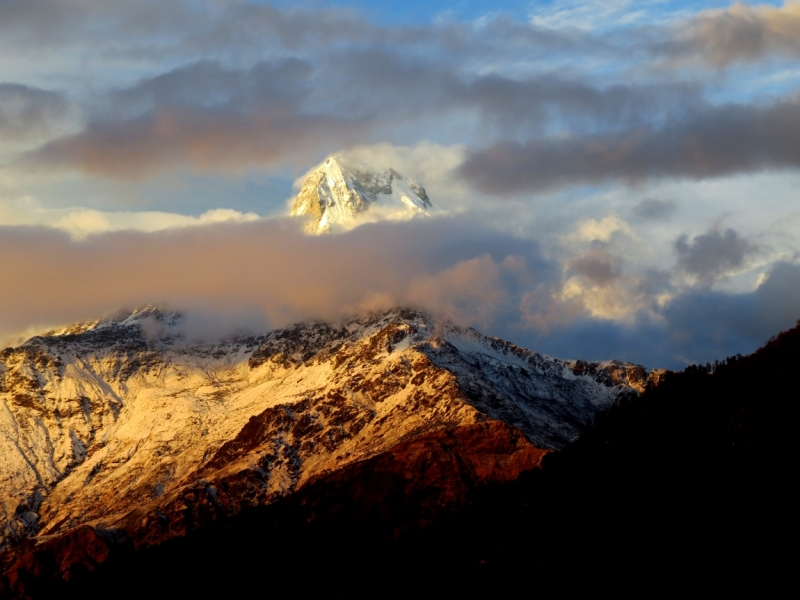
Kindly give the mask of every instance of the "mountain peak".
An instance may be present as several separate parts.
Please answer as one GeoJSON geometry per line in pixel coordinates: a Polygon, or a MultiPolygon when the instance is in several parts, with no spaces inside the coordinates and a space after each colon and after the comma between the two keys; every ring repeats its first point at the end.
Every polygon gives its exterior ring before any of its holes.
{"type": "Polygon", "coordinates": [[[420,214],[427,214],[434,208],[424,188],[413,179],[403,176],[394,169],[376,170],[360,163],[348,160],[338,155],[331,155],[306,177],[292,206],[291,215],[312,217],[305,229],[309,233],[317,234],[331,231],[331,227],[348,229],[365,222],[381,220],[405,220],[420,214]]]}
{"type": "Polygon", "coordinates": [[[171,326],[176,324],[182,315],[175,311],[168,310],[152,304],[146,304],[132,309],[122,309],[107,314],[97,319],[76,322],[66,326],[53,329],[44,332],[33,338],[56,338],[79,335],[89,332],[115,327],[141,326],[145,321],[152,321],[162,323],[166,326],[171,326]]]}
{"type": "MultiPolygon", "coordinates": [[[[500,481],[517,476],[520,468],[532,468],[545,452],[561,448],[580,434],[585,424],[611,405],[644,389],[649,377],[644,368],[626,363],[593,363],[554,359],[409,308],[397,308],[332,323],[308,321],[257,335],[189,344],[171,343],[163,335],[181,316],[150,305],[108,317],[0,352],[0,398],[5,406],[0,425],[0,501],[8,508],[0,517],[0,551],[33,536],[66,535],[87,526],[119,531],[142,547],[188,532],[224,510],[230,515],[291,495],[318,476],[389,452],[415,440],[427,448],[423,435],[450,436],[455,430],[477,435],[488,426],[517,440],[495,459],[480,458],[470,481],[500,481]],[[187,520],[186,506],[201,507],[187,520]]],[[[497,452],[496,437],[482,438],[497,452]]]]}

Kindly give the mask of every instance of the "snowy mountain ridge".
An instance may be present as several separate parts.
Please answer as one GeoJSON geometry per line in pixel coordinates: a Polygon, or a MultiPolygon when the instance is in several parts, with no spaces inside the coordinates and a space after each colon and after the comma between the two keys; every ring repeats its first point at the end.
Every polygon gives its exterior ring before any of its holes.
{"type": "Polygon", "coordinates": [[[133,310],[121,310],[97,319],[74,323],[67,326],[50,330],[27,341],[26,344],[35,343],[36,337],[58,337],[74,335],[111,327],[141,327],[143,320],[149,320],[153,319],[175,327],[181,317],[180,313],[172,311],[165,311],[152,305],[146,305],[133,310]]]}
{"type": "Polygon", "coordinates": [[[291,208],[290,215],[305,216],[310,219],[306,227],[306,232],[316,234],[323,233],[338,229],[348,229],[362,223],[386,219],[403,220],[430,213],[434,208],[424,188],[412,179],[403,176],[393,169],[378,171],[359,163],[344,160],[341,156],[330,156],[307,176],[291,208]]]}
{"type": "MultiPolygon", "coordinates": [[[[561,447],[579,435],[586,423],[621,397],[642,392],[649,376],[641,366],[618,362],[590,363],[550,358],[410,310],[398,309],[333,325],[319,322],[302,323],[262,335],[236,337],[213,343],[177,343],[181,315],[151,308],[33,338],[21,346],[0,351],[0,535],[6,547],[25,537],[60,534],[81,526],[123,529],[146,545],[153,534],[152,519],[160,518],[157,536],[182,535],[203,520],[199,515],[186,522],[186,506],[211,506],[214,513],[234,514],[246,506],[266,504],[294,492],[316,476],[366,459],[426,433],[494,423],[524,436],[515,446],[532,457],[561,447]],[[147,330],[154,320],[161,327],[147,330]]],[[[499,470],[492,477],[512,477],[514,472],[499,470]]]]}

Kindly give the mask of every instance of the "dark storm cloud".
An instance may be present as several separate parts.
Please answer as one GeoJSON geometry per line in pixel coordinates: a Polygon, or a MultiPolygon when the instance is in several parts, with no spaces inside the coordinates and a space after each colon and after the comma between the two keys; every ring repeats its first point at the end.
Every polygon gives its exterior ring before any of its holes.
{"type": "Polygon", "coordinates": [[[58,93],[13,83],[0,83],[0,136],[7,139],[19,140],[48,133],[53,126],[65,115],[69,108],[69,103],[58,93]]]}
{"type": "Polygon", "coordinates": [[[500,194],[539,191],[567,185],[594,184],[613,179],[633,182],[655,177],[665,177],[698,179],[775,168],[800,168],[800,102],[794,98],[768,106],[722,105],[691,111],[683,117],[670,119],[659,129],[646,126],[598,135],[574,135],[565,137],[536,139],[523,143],[505,142],[471,153],[460,168],[460,175],[487,193],[500,194]]]}
{"type": "Polygon", "coordinates": [[[717,229],[712,229],[706,233],[696,236],[689,242],[688,236],[682,235],[675,242],[674,247],[678,257],[677,268],[682,272],[696,277],[702,282],[711,283],[721,276],[745,266],[747,259],[758,250],[757,246],[740,236],[732,229],[721,231],[717,229]]]}

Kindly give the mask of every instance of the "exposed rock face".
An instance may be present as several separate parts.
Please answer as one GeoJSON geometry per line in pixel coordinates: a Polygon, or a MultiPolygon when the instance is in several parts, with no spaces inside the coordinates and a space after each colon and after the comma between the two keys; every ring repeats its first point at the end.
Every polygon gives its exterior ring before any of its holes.
{"type": "Polygon", "coordinates": [[[643,391],[649,377],[642,367],[615,362],[601,364],[553,359],[411,311],[396,310],[339,324],[303,323],[261,336],[236,338],[213,344],[187,343],[180,335],[180,317],[150,308],[116,319],[98,322],[70,333],[42,336],[0,354],[0,398],[2,402],[0,492],[4,508],[0,528],[6,547],[30,535],[62,535],[88,525],[98,531],[120,531],[138,547],[183,535],[209,521],[288,496],[321,477],[368,460],[422,462],[434,446],[459,460],[436,459],[441,469],[460,472],[448,489],[455,499],[463,481],[504,481],[537,464],[544,452],[559,448],[577,436],[588,421],[621,397],[643,391]]]}
{"type": "Polygon", "coordinates": [[[351,227],[361,221],[385,219],[407,219],[417,214],[424,214],[433,207],[424,188],[412,179],[404,177],[392,169],[376,172],[363,165],[346,164],[341,158],[334,156],[329,158],[310,174],[303,184],[291,210],[292,215],[310,217],[305,230],[309,233],[322,233],[330,231],[332,226],[351,227]],[[369,215],[363,215],[369,209],[369,215]]]}

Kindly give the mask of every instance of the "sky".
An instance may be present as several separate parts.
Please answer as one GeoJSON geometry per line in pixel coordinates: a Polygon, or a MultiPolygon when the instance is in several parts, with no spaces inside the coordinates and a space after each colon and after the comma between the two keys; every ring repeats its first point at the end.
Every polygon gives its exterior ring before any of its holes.
{"type": "Polygon", "coordinates": [[[752,351],[800,318],[800,1],[745,3],[642,0],[511,2],[444,1],[339,0],[306,2],[235,0],[0,0],[0,345],[13,344],[46,329],[150,303],[196,314],[208,332],[274,328],[304,319],[332,320],[399,305],[416,307],[543,353],[568,358],[629,360],[650,367],[676,368],[752,351]],[[303,175],[334,152],[419,180],[441,211],[432,218],[367,224],[344,233],[309,238],[287,209],[303,175]]]}

